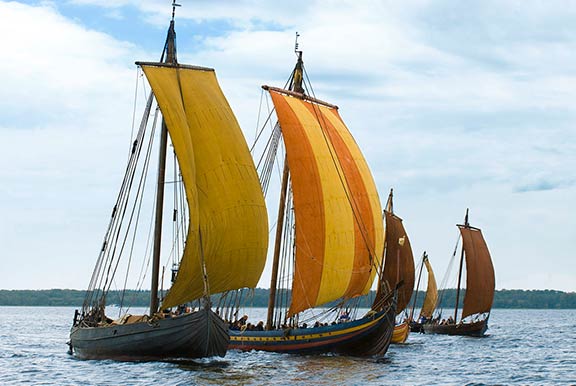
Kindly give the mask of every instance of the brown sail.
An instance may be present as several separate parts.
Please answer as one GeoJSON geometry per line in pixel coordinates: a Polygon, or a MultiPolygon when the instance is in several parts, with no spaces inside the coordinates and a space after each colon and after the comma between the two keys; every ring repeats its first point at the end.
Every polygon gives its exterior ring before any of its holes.
{"type": "Polygon", "coordinates": [[[495,288],[495,282],[494,269],[489,251],[480,229],[462,225],[458,225],[462,236],[466,261],[467,281],[462,318],[479,313],[489,312],[492,306],[495,288]]]}
{"type": "MultiPolygon", "coordinates": [[[[458,273],[458,282],[454,312],[447,321],[439,323],[437,318],[423,325],[424,330],[428,333],[455,335],[463,335],[480,337],[484,335],[487,330],[491,307],[493,302],[495,287],[494,269],[489,251],[480,229],[470,226],[468,220],[468,209],[465,216],[464,225],[457,225],[462,237],[462,248],[460,258],[460,265],[458,273]],[[466,288],[463,307],[460,321],[457,322],[459,298],[461,290],[461,279],[465,263],[466,269],[466,288]],[[470,315],[475,317],[467,319],[470,315]]],[[[453,258],[457,255],[455,249],[453,258]]]]}
{"type": "Polygon", "coordinates": [[[385,217],[386,226],[385,247],[384,279],[392,285],[403,282],[403,285],[399,288],[396,314],[401,314],[410,301],[414,287],[415,277],[415,270],[413,256],[411,246],[406,232],[403,226],[402,219],[397,216],[388,210],[385,210],[385,217]],[[401,241],[403,238],[403,246],[401,241]]]}

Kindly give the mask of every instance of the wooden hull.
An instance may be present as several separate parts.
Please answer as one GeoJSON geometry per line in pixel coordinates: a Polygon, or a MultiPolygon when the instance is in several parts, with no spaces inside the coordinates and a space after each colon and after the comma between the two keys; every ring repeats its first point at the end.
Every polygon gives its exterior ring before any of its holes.
{"type": "Polygon", "coordinates": [[[424,324],[423,326],[425,333],[436,334],[457,335],[461,335],[479,337],[483,336],[486,331],[488,327],[488,320],[477,321],[479,322],[469,323],[464,323],[443,325],[437,324],[424,324]]]}
{"type": "Polygon", "coordinates": [[[394,326],[394,328],[391,343],[396,344],[398,344],[405,343],[408,337],[410,332],[410,328],[409,323],[406,321],[402,323],[394,326]]]}
{"type": "Polygon", "coordinates": [[[424,330],[423,325],[424,324],[413,321],[411,322],[410,323],[410,330],[411,332],[424,333],[424,330]]]}
{"type": "Polygon", "coordinates": [[[391,306],[381,312],[371,312],[364,317],[354,321],[322,327],[308,328],[301,328],[267,331],[230,331],[230,342],[229,349],[235,349],[244,351],[257,350],[285,353],[301,354],[322,353],[334,353],[355,356],[380,356],[385,354],[391,341],[395,316],[395,307],[391,306]]]}
{"type": "Polygon", "coordinates": [[[225,322],[211,310],[202,310],[195,312],[148,322],[139,322],[121,325],[108,325],[100,327],[73,327],[70,334],[70,343],[71,351],[78,357],[82,359],[150,360],[157,360],[183,358],[196,358],[216,356],[225,356],[229,340],[228,329],[225,322]]]}

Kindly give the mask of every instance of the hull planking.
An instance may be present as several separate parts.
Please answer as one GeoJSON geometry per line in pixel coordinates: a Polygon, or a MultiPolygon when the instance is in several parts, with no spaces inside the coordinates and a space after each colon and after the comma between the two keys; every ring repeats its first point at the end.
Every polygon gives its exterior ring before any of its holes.
{"type": "Polygon", "coordinates": [[[488,327],[488,319],[470,323],[448,324],[443,325],[437,324],[427,324],[421,325],[426,333],[435,334],[456,335],[460,335],[478,337],[483,337],[488,327]]]}
{"type": "Polygon", "coordinates": [[[406,321],[402,323],[394,326],[394,328],[391,343],[396,344],[398,344],[405,343],[409,335],[410,331],[410,327],[408,321],[406,321]]]}
{"type": "Polygon", "coordinates": [[[321,327],[301,328],[267,331],[230,331],[230,343],[229,348],[243,351],[258,350],[285,353],[301,354],[322,353],[335,353],[354,356],[380,356],[385,354],[391,341],[395,315],[395,308],[391,306],[387,309],[379,312],[373,312],[360,319],[354,321],[321,327]]]}
{"type": "Polygon", "coordinates": [[[410,330],[411,332],[424,333],[423,325],[424,324],[413,321],[411,322],[410,323],[410,330]]]}
{"type": "Polygon", "coordinates": [[[229,341],[228,329],[225,322],[211,310],[202,310],[195,312],[167,318],[121,325],[108,325],[100,327],[73,327],[70,336],[70,347],[74,355],[82,359],[148,360],[158,360],[184,358],[196,358],[216,356],[224,357],[229,341]]]}

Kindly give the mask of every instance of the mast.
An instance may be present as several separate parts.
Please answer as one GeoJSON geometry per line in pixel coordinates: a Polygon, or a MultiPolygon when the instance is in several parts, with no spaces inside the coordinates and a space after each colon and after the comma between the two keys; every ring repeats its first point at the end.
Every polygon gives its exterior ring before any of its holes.
{"type": "MultiPolygon", "coordinates": [[[[150,316],[154,315],[158,310],[159,299],[158,298],[158,289],[161,247],[162,225],[164,198],[165,172],[166,166],[166,158],[168,133],[166,124],[163,118],[161,127],[157,183],[156,194],[154,243],[152,261],[151,289],[150,308],[150,316]]],[[[164,63],[168,63],[177,64],[176,49],[176,36],[174,26],[175,7],[180,5],[173,1],[172,6],[172,16],[162,57],[164,63]]]]}
{"type": "Polygon", "coordinates": [[[427,255],[425,250],[423,254],[421,265],[419,273],[416,287],[416,291],[414,295],[413,305],[412,306],[410,316],[410,320],[412,320],[417,299],[418,295],[419,285],[421,279],[421,275],[423,270],[424,263],[428,256],[427,255]]]}
{"type": "Polygon", "coordinates": [[[266,329],[271,330],[272,328],[274,308],[276,296],[279,264],[280,250],[282,236],[282,232],[284,224],[284,218],[288,185],[289,170],[288,166],[287,157],[285,157],[280,200],[279,204],[277,225],[275,241],[275,246],[273,258],[273,262],[271,279],[267,318],[266,329]]]}
{"type": "MultiPolygon", "coordinates": [[[[454,316],[454,323],[456,323],[457,317],[458,305],[460,292],[461,282],[462,271],[463,267],[464,253],[464,247],[462,247],[460,262],[458,278],[458,283],[457,287],[456,300],[454,316]]],[[[464,226],[467,227],[469,226],[468,217],[468,207],[466,211],[464,226]]]]}
{"type": "MultiPolygon", "coordinates": [[[[266,329],[272,329],[274,309],[276,297],[279,265],[282,236],[285,215],[286,203],[286,198],[288,189],[289,169],[287,155],[285,155],[282,181],[281,194],[279,202],[277,226],[276,229],[275,244],[272,269],[268,307],[266,329]]],[[[289,89],[299,93],[305,93],[302,85],[303,77],[303,68],[302,51],[298,51],[298,44],[297,40],[300,34],[296,33],[295,51],[298,55],[298,59],[292,75],[292,80],[289,89]]]]}
{"type": "Polygon", "coordinates": [[[391,188],[390,191],[385,209],[387,211],[393,214],[393,188],[391,188]]]}
{"type": "MultiPolygon", "coordinates": [[[[398,239],[398,243],[399,247],[397,248],[396,265],[396,281],[395,286],[397,286],[400,281],[400,254],[401,256],[400,250],[401,248],[404,244],[404,238],[403,236],[398,239]]],[[[389,213],[393,215],[393,188],[391,188],[390,191],[387,202],[386,208],[385,210],[389,212],[389,213]]]]}
{"type": "MultiPolygon", "coordinates": [[[[404,244],[404,238],[402,235],[402,237],[398,239],[398,243],[399,247],[397,248],[396,265],[396,282],[394,287],[396,287],[400,281],[400,254],[401,256],[400,250],[401,248],[404,244]]],[[[393,215],[393,188],[391,188],[390,191],[387,202],[386,207],[386,211],[393,215]]]]}
{"type": "MultiPolygon", "coordinates": [[[[384,272],[385,260],[387,244],[390,241],[385,238],[384,244],[383,254],[380,265],[379,270],[378,277],[382,280],[384,272]]],[[[385,213],[386,211],[390,211],[391,213],[393,206],[392,202],[393,194],[393,188],[391,188],[383,214],[383,220],[385,224],[386,222],[386,217],[385,213]]],[[[380,285],[378,285],[377,292],[381,291],[380,290],[380,285]]],[[[386,228],[385,232],[388,232],[388,229],[386,228]]]]}

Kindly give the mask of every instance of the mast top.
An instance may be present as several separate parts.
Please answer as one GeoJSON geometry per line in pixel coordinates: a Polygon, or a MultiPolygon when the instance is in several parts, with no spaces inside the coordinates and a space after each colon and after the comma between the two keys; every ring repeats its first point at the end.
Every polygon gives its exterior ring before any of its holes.
{"type": "Polygon", "coordinates": [[[180,7],[182,5],[175,2],[177,1],[173,0],[172,5],[172,15],[171,22],[174,22],[175,15],[175,11],[176,7],[180,7]]]}
{"type": "Polygon", "coordinates": [[[168,63],[177,64],[176,35],[174,25],[175,11],[176,7],[182,6],[175,1],[177,0],[172,0],[172,14],[167,36],[164,49],[161,60],[161,62],[168,63]]]}
{"type": "Polygon", "coordinates": [[[303,94],[305,93],[303,86],[303,68],[302,51],[298,50],[299,46],[298,41],[298,37],[300,36],[298,32],[296,32],[295,43],[295,52],[298,56],[297,62],[293,72],[291,90],[298,93],[303,94]]]}
{"type": "Polygon", "coordinates": [[[390,213],[393,213],[393,188],[391,188],[390,191],[387,201],[386,208],[384,209],[390,213]]]}
{"type": "Polygon", "coordinates": [[[298,49],[299,47],[298,38],[300,35],[297,31],[295,34],[295,47],[294,51],[301,59],[302,51],[298,49]]]}
{"type": "Polygon", "coordinates": [[[469,208],[467,208],[466,211],[464,225],[465,227],[469,227],[469,223],[468,219],[469,215],[469,208]]]}

